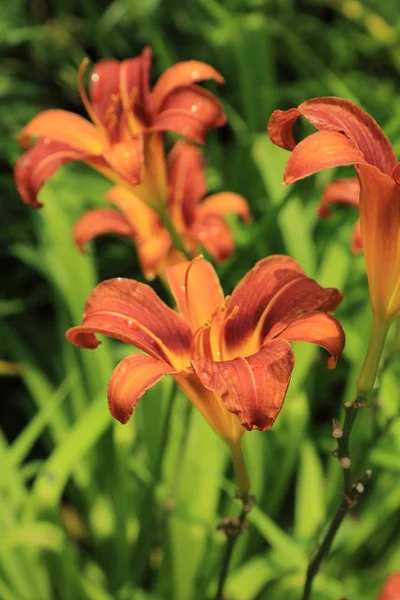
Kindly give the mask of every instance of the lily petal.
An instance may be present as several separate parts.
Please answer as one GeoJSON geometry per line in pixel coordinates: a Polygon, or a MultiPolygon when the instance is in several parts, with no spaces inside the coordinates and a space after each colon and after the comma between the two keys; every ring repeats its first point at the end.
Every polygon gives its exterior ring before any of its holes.
{"type": "Polygon", "coordinates": [[[159,113],[155,118],[154,123],[151,129],[154,131],[173,131],[203,145],[205,135],[210,128],[222,126],[226,121],[223,106],[215,96],[207,90],[197,86],[193,86],[189,88],[180,88],[171,93],[162,105],[159,113]]]}
{"type": "Polygon", "coordinates": [[[318,207],[318,215],[324,218],[333,215],[329,207],[333,204],[347,204],[357,208],[359,204],[360,188],[358,177],[352,177],[345,179],[337,179],[326,187],[318,207]]]}
{"type": "Polygon", "coordinates": [[[123,424],[127,423],[140,398],[147,390],[158,382],[164,375],[175,374],[179,372],[164,361],[144,355],[130,355],[122,360],[117,366],[113,372],[108,387],[108,398],[109,408],[111,415],[123,424]]]}
{"type": "Polygon", "coordinates": [[[331,356],[328,360],[328,368],[332,369],[335,368],[337,360],[344,348],[345,338],[344,332],[338,321],[330,315],[320,312],[310,312],[305,314],[302,314],[295,318],[277,337],[292,342],[308,342],[316,344],[320,346],[329,352],[331,356]]]}
{"type": "Polygon", "coordinates": [[[250,218],[250,211],[248,203],[241,195],[231,192],[219,192],[211,195],[204,199],[197,207],[196,213],[197,219],[206,215],[219,215],[223,216],[227,214],[238,214],[245,222],[249,222],[250,218]]]}
{"type": "MultiPolygon", "coordinates": [[[[314,126],[321,131],[337,132],[348,139],[354,147],[361,152],[365,162],[377,167],[383,172],[390,174],[396,164],[396,160],[392,146],[383,131],[374,119],[359,107],[346,99],[334,97],[322,97],[312,99],[301,104],[297,109],[293,108],[287,111],[276,111],[272,114],[268,126],[268,135],[274,143],[289,150],[293,150],[296,144],[292,132],[293,126],[298,117],[302,115],[314,126]]],[[[344,163],[337,163],[338,166],[344,163]]]]}
{"type": "Polygon", "coordinates": [[[167,279],[180,311],[191,326],[192,333],[195,333],[199,328],[203,327],[205,323],[209,321],[216,307],[224,305],[224,295],[217,275],[212,265],[202,257],[200,256],[190,262],[186,262],[167,268],[166,273],[167,279]]]}
{"type": "Polygon", "coordinates": [[[400,309],[399,273],[400,269],[400,241],[399,237],[400,225],[400,188],[392,178],[384,174],[375,167],[368,165],[358,165],[356,169],[360,180],[361,189],[360,198],[360,211],[361,231],[368,276],[371,301],[374,310],[379,317],[389,318],[397,313],[400,309]]]}
{"type": "Polygon", "coordinates": [[[173,147],[168,156],[168,176],[169,198],[169,208],[175,223],[179,224],[183,227],[189,226],[193,223],[196,211],[196,207],[207,191],[205,176],[203,155],[200,149],[180,139],[173,147]]]}
{"type": "Polygon", "coordinates": [[[283,405],[294,364],[294,357],[289,343],[283,340],[268,340],[258,353],[246,358],[238,358],[228,361],[215,362],[204,358],[192,361],[193,367],[203,385],[208,389],[220,394],[227,409],[238,417],[243,427],[249,430],[256,429],[264,431],[272,426],[283,405]]]}
{"type": "Polygon", "coordinates": [[[83,253],[85,250],[85,245],[94,238],[102,234],[111,233],[125,237],[134,238],[135,234],[130,225],[123,215],[111,209],[103,208],[105,209],[94,209],[86,211],[76,222],[73,229],[73,238],[80,251],[83,253]]]}
{"type": "Polygon", "coordinates": [[[162,302],[153,290],[149,286],[133,280],[119,278],[104,281],[95,288],[86,302],[82,325],[68,330],[67,335],[68,340],[79,347],[94,348],[99,344],[94,334],[102,334],[121,340],[134,346],[152,356],[164,360],[175,368],[182,368],[186,365],[189,358],[190,342],[190,330],[184,319],[162,302]]]}
{"type": "Polygon", "coordinates": [[[217,214],[206,214],[201,218],[196,220],[190,231],[190,235],[196,239],[210,254],[217,262],[221,262],[227,259],[233,254],[235,246],[235,242],[231,231],[227,222],[222,217],[217,214]]]}
{"type": "Polygon", "coordinates": [[[51,109],[42,112],[32,119],[22,130],[19,136],[19,142],[23,147],[27,147],[31,136],[48,138],[52,141],[64,144],[76,150],[95,155],[100,155],[108,145],[108,141],[105,135],[101,132],[89,121],[78,115],[68,111],[56,109],[51,109]]]}
{"type": "Polygon", "coordinates": [[[100,121],[106,126],[109,116],[109,110],[115,98],[119,93],[129,99],[134,109],[135,114],[143,123],[148,124],[150,105],[149,76],[151,64],[151,51],[150,47],[145,47],[139,57],[122,61],[112,60],[103,60],[96,63],[93,68],[90,85],[90,94],[93,107],[100,121]]]}
{"type": "Polygon", "coordinates": [[[158,113],[162,105],[170,93],[179,88],[184,88],[192,85],[197,82],[209,79],[213,79],[218,83],[224,83],[224,79],[221,74],[208,64],[194,60],[190,60],[177,63],[165,71],[159,78],[153,89],[152,99],[153,103],[153,110],[155,114],[158,113]]]}
{"type": "Polygon", "coordinates": [[[321,131],[308,136],[295,147],[286,164],[284,175],[284,183],[289,184],[325,169],[338,166],[345,166],[355,164],[366,163],[361,151],[357,149],[352,141],[342,134],[334,131],[321,131]]]}
{"type": "Polygon", "coordinates": [[[137,136],[130,140],[113,144],[103,152],[103,157],[113,170],[131,185],[134,186],[141,181],[144,160],[143,155],[143,140],[142,136],[137,136]]]}
{"type": "Polygon", "coordinates": [[[290,256],[276,255],[261,260],[246,274],[233,291],[226,312],[224,331],[225,350],[229,356],[236,355],[253,334],[266,307],[283,286],[292,281],[306,276],[303,270],[290,256]]]}
{"type": "Polygon", "coordinates": [[[288,283],[278,292],[264,311],[257,327],[257,333],[259,333],[261,342],[266,337],[273,338],[279,335],[299,314],[317,310],[327,312],[331,312],[337,308],[343,298],[342,294],[335,288],[322,288],[314,279],[303,277],[288,283]]]}
{"type": "Polygon", "coordinates": [[[58,168],[67,163],[87,158],[87,154],[59,142],[51,141],[47,138],[40,138],[34,146],[17,159],[14,170],[14,176],[17,189],[24,203],[29,204],[36,208],[43,206],[37,199],[37,195],[42,186],[45,182],[58,168]]]}
{"type": "Polygon", "coordinates": [[[160,266],[166,258],[171,246],[171,239],[165,227],[163,226],[157,213],[139,199],[134,192],[123,186],[115,186],[106,193],[107,200],[118,207],[134,232],[137,250],[142,269],[147,279],[153,279],[159,270],[160,266]]]}
{"type": "Polygon", "coordinates": [[[354,226],[352,238],[352,243],[351,245],[353,253],[357,254],[362,252],[363,247],[361,233],[361,229],[360,220],[357,220],[354,226]]]}

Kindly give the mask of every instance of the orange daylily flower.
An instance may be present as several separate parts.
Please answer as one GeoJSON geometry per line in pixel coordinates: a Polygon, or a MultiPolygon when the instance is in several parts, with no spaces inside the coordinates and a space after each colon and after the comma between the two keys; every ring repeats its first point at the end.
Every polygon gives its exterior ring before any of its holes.
{"type": "MultiPolygon", "coordinates": [[[[360,189],[360,184],[357,177],[342,179],[336,179],[326,187],[323,194],[318,207],[318,215],[322,218],[327,218],[331,216],[332,212],[330,208],[333,204],[347,204],[358,209],[359,205],[360,189]]],[[[352,250],[356,255],[362,251],[362,242],[361,235],[360,220],[358,219],[354,226],[351,245],[352,250]]]]}
{"type": "Polygon", "coordinates": [[[268,133],[272,141],[282,147],[292,151],[285,170],[285,182],[290,183],[329,167],[354,165],[360,185],[359,205],[362,243],[365,257],[372,306],[378,324],[388,324],[400,311],[400,170],[392,146],[382,130],[373,118],[351,102],[342,98],[329,97],[313,99],[287,111],[274,111],[268,125],[268,133]],[[319,130],[296,145],[292,132],[293,124],[301,114],[319,130]]]}
{"type": "Polygon", "coordinates": [[[317,344],[330,352],[329,367],[333,369],[345,343],[342,327],[330,314],[342,300],[341,294],[334,288],[323,288],[307,276],[294,260],[285,256],[272,256],[259,261],[241,281],[230,296],[225,298],[218,278],[211,264],[201,257],[167,268],[167,277],[177,304],[177,312],[166,306],[149,286],[129,279],[113,279],[100,283],[88,298],[81,326],[71,328],[67,333],[68,340],[81,348],[96,348],[99,343],[94,334],[103,334],[123,341],[141,350],[145,354],[132,354],[121,361],[114,370],[108,388],[109,409],[112,415],[124,424],[128,421],[140,397],[165,375],[171,375],[214,430],[233,447],[238,444],[245,430],[267,430],[272,426],[282,407],[295,359],[289,342],[305,341],[317,344]]]}
{"type": "MultiPolygon", "coordinates": [[[[216,193],[204,198],[207,191],[203,157],[200,149],[184,141],[178,141],[169,154],[167,161],[168,185],[168,202],[167,206],[170,217],[187,250],[193,254],[198,254],[202,245],[216,261],[223,261],[234,252],[234,240],[228,224],[223,217],[228,213],[238,213],[246,222],[249,218],[249,209],[246,200],[237,194],[229,192],[216,193]]],[[[163,272],[165,267],[181,261],[182,257],[174,247],[170,236],[158,214],[139,199],[135,193],[122,186],[116,186],[108,192],[106,197],[120,212],[107,208],[100,208],[87,211],[77,222],[74,228],[74,239],[82,252],[88,240],[105,233],[114,233],[136,240],[139,259],[145,276],[150,279],[163,272]]]]}
{"type": "Polygon", "coordinates": [[[18,159],[15,166],[15,179],[18,190],[24,202],[35,207],[42,206],[36,197],[44,182],[63,164],[73,161],[82,161],[99,171],[116,183],[132,187],[146,179],[147,185],[143,193],[140,185],[135,191],[144,201],[151,202],[165,199],[167,190],[165,176],[161,133],[167,131],[172,131],[199,143],[203,143],[205,133],[212,127],[221,125],[226,121],[221,103],[209,92],[195,83],[210,78],[220,83],[224,81],[221,75],[209,65],[193,60],[178,63],[165,71],[159,78],[152,91],[148,88],[151,63],[151,50],[147,46],[138,57],[122,61],[104,60],[95,64],[91,74],[89,98],[82,83],[86,62],[82,62],[78,79],[81,98],[91,122],[76,114],[64,110],[54,109],[46,110],[35,117],[20,133],[20,144],[25,147],[29,146],[31,136],[38,138],[34,146],[18,159]],[[148,167],[144,173],[145,162],[148,167]]]}
{"type": "Polygon", "coordinates": [[[391,574],[386,581],[383,589],[377,600],[400,600],[400,572],[391,574]]]}

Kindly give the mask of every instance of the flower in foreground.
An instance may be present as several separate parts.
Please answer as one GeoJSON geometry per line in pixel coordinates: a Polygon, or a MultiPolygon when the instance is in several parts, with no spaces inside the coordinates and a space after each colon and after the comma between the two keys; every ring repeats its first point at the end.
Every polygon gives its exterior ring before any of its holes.
{"type": "Polygon", "coordinates": [[[400,600],[400,572],[391,574],[386,581],[383,589],[377,600],[400,600]]]}
{"type": "Polygon", "coordinates": [[[89,96],[85,92],[83,78],[86,62],[82,62],[78,79],[81,98],[90,120],[68,111],[56,109],[44,110],[24,127],[19,137],[22,147],[29,147],[31,137],[37,138],[35,145],[16,161],[15,178],[18,190],[25,203],[40,207],[37,195],[42,185],[61,165],[73,161],[82,161],[102,173],[116,183],[131,187],[141,183],[146,176],[149,180],[146,191],[150,197],[141,194],[141,185],[134,190],[136,194],[149,203],[166,196],[166,179],[164,169],[162,132],[172,131],[199,143],[203,143],[205,133],[212,127],[222,125],[225,121],[222,104],[209,92],[195,83],[210,78],[221,84],[224,80],[221,75],[209,65],[193,60],[177,63],[162,74],[151,91],[149,85],[151,62],[151,50],[146,47],[140,56],[120,62],[116,60],[104,60],[95,64],[91,74],[89,96]],[[148,167],[144,173],[143,167],[146,162],[148,167]]]}
{"type": "MultiPolygon", "coordinates": [[[[213,194],[203,199],[207,191],[202,153],[198,148],[182,140],[175,144],[167,159],[168,187],[168,197],[167,210],[175,228],[187,250],[194,255],[198,254],[202,245],[218,263],[228,258],[234,252],[234,239],[224,216],[228,213],[237,213],[246,221],[249,217],[249,209],[246,200],[237,194],[230,192],[225,192],[213,194]]],[[[87,211],[77,222],[74,228],[74,239],[82,252],[88,240],[105,233],[115,233],[135,240],[142,269],[148,279],[162,273],[167,266],[182,261],[182,256],[174,247],[172,239],[159,215],[136,196],[134,192],[123,186],[116,186],[108,192],[106,197],[120,212],[107,208],[98,208],[87,211]]]]}
{"type": "MultiPolygon", "coordinates": [[[[323,218],[331,217],[332,213],[330,207],[335,204],[346,204],[358,209],[359,205],[360,189],[360,184],[357,177],[342,179],[340,178],[335,180],[326,187],[323,194],[318,207],[318,215],[323,218]]],[[[362,244],[360,224],[359,218],[354,225],[351,246],[353,253],[357,254],[362,251],[362,244]]]]}
{"type": "Polygon", "coordinates": [[[286,183],[290,183],[329,167],[354,165],[360,185],[360,195],[359,204],[362,244],[365,256],[371,301],[376,320],[382,323],[387,323],[400,312],[400,170],[392,146],[382,130],[373,118],[348,100],[332,97],[313,99],[287,111],[274,111],[268,125],[268,133],[272,141],[282,147],[292,151],[286,166],[284,178],[286,183]],[[301,114],[319,130],[296,145],[292,131],[293,125],[301,114]]]}
{"type": "Polygon", "coordinates": [[[130,279],[113,279],[100,283],[88,298],[81,326],[71,328],[67,333],[68,340],[82,348],[96,348],[99,343],[94,334],[104,334],[131,344],[144,353],[129,355],[118,364],[111,377],[108,389],[109,408],[112,415],[125,424],[143,393],[166,375],[171,375],[214,430],[233,448],[238,445],[245,430],[267,430],[272,426],[283,405],[295,359],[289,342],[305,341],[320,345],[331,353],[328,367],[333,368],[344,346],[344,336],[341,326],[330,314],[342,300],[341,294],[335,288],[323,288],[307,276],[294,260],[285,256],[272,256],[259,261],[243,278],[230,296],[225,298],[217,276],[211,264],[201,257],[167,268],[167,277],[177,305],[177,312],[166,305],[149,286],[130,279]]]}

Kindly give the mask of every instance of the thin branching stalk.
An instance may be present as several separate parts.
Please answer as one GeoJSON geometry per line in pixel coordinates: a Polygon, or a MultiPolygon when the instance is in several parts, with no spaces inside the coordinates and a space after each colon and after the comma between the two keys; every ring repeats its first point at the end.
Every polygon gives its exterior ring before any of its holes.
{"type": "Polygon", "coordinates": [[[218,528],[224,531],[227,538],[224,554],[219,575],[217,593],[216,591],[215,600],[224,600],[224,590],[231,560],[236,541],[241,534],[247,527],[247,523],[246,518],[253,505],[254,499],[250,496],[245,496],[247,497],[239,496],[242,502],[241,512],[237,518],[227,518],[222,521],[218,528]]]}

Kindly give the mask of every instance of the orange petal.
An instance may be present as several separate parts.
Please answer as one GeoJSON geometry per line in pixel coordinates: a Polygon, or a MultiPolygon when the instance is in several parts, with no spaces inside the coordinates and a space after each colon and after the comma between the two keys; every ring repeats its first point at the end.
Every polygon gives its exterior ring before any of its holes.
{"type": "Polygon", "coordinates": [[[396,163],[394,151],[388,139],[376,121],[358,106],[346,99],[334,97],[323,97],[312,99],[303,103],[298,107],[300,111],[310,123],[320,130],[336,131],[346,135],[362,153],[366,162],[375,166],[384,172],[390,174],[396,163]]]}
{"type": "Polygon", "coordinates": [[[388,318],[397,314],[400,309],[400,292],[399,288],[400,276],[400,242],[399,238],[400,226],[400,188],[392,178],[384,174],[375,167],[368,165],[357,165],[357,171],[359,176],[361,188],[360,199],[360,213],[361,231],[372,305],[376,314],[384,318],[388,318]]]}
{"type": "Polygon", "coordinates": [[[128,221],[119,213],[114,210],[113,209],[94,209],[86,211],[78,220],[75,224],[73,231],[73,238],[80,251],[84,253],[86,243],[96,237],[103,234],[111,233],[125,237],[129,237],[134,238],[134,232],[128,221]]]}
{"type": "Polygon", "coordinates": [[[224,295],[217,275],[211,264],[202,257],[198,257],[190,262],[186,262],[170,267],[166,271],[167,279],[180,311],[191,326],[193,334],[208,321],[217,305],[223,306],[224,302],[224,295]]]}
{"type": "Polygon", "coordinates": [[[207,359],[198,359],[191,362],[200,380],[205,387],[219,394],[228,410],[237,416],[243,426],[248,430],[257,429],[263,431],[269,429],[276,419],[282,407],[289,383],[294,364],[294,357],[289,343],[283,340],[268,340],[258,353],[246,358],[239,357],[229,361],[214,362],[207,359]]]}
{"type": "Polygon", "coordinates": [[[104,134],[97,129],[92,123],[78,115],[64,110],[52,109],[42,112],[31,120],[22,130],[19,137],[20,144],[24,147],[29,146],[29,139],[31,136],[48,138],[52,141],[59,142],[79,151],[96,155],[100,155],[108,144],[108,141],[104,134]]]}
{"type": "Polygon", "coordinates": [[[329,207],[333,204],[348,204],[357,208],[359,204],[360,186],[357,176],[345,179],[337,179],[326,187],[318,207],[318,215],[324,218],[333,215],[329,207]]]}
{"type": "Polygon", "coordinates": [[[248,203],[241,195],[231,192],[220,192],[209,196],[200,203],[197,207],[196,213],[197,219],[206,215],[219,215],[223,216],[227,214],[238,214],[245,222],[249,222],[250,218],[250,212],[248,203]]]}
{"type": "Polygon", "coordinates": [[[400,596],[400,572],[396,572],[398,573],[393,573],[388,577],[386,581],[383,589],[377,600],[399,600],[400,596]]]}
{"type": "Polygon", "coordinates": [[[224,331],[225,346],[230,356],[236,355],[242,347],[254,332],[265,308],[278,292],[289,282],[305,276],[304,272],[301,268],[291,257],[276,255],[261,260],[246,274],[233,291],[226,312],[224,331]]]}
{"type": "Polygon", "coordinates": [[[153,279],[159,271],[162,266],[171,246],[171,239],[167,231],[161,222],[159,217],[155,211],[136,197],[135,193],[122,186],[115,186],[106,193],[107,200],[119,208],[135,233],[135,238],[137,250],[142,269],[147,279],[153,279]]]}
{"type": "Polygon", "coordinates": [[[354,226],[351,246],[353,253],[357,254],[362,252],[362,244],[361,229],[360,220],[357,220],[354,226]]]}
{"type": "Polygon", "coordinates": [[[257,327],[257,333],[259,333],[261,344],[265,337],[272,338],[278,336],[286,326],[290,324],[299,314],[317,310],[325,312],[333,312],[344,298],[336,288],[323,288],[313,279],[305,277],[301,277],[288,283],[277,293],[263,313],[257,327]]]}
{"type": "Polygon", "coordinates": [[[195,217],[196,207],[207,191],[204,167],[204,161],[202,153],[200,149],[180,139],[174,146],[168,156],[168,168],[169,208],[174,222],[184,228],[191,225],[195,217]]]}
{"type": "Polygon", "coordinates": [[[143,140],[142,136],[138,136],[130,140],[113,144],[103,152],[103,157],[113,170],[131,185],[134,186],[141,181],[143,166],[143,140]]]}
{"type": "Polygon", "coordinates": [[[210,391],[204,387],[195,373],[188,374],[183,373],[175,378],[179,386],[188,398],[201,413],[208,423],[218,435],[230,443],[234,443],[241,439],[245,431],[236,416],[227,410],[220,396],[210,391]]]}
{"type": "MultiPolygon", "coordinates": [[[[289,150],[293,150],[296,144],[292,132],[293,126],[298,117],[302,115],[315,127],[320,131],[335,132],[346,138],[350,144],[359,150],[363,157],[363,161],[376,166],[384,172],[390,174],[396,163],[396,159],[391,144],[382,130],[373,118],[360,108],[346,99],[333,97],[323,97],[312,99],[301,104],[297,109],[293,108],[287,111],[276,111],[272,114],[268,126],[268,134],[274,143],[289,150]]],[[[337,162],[336,165],[351,164],[347,163],[337,162]]],[[[347,155],[348,150],[344,149],[344,154],[347,155]]],[[[354,163],[360,162],[354,159],[354,163]]],[[[328,166],[336,166],[332,164],[328,166]]]]}
{"type": "Polygon", "coordinates": [[[210,254],[217,262],[221,262],[227,259],[233,254],[235,246],[235,242],[229,226],[222,216],[211,214],[206,214],[201,219],[197,219],[190,231],[190,235],[198,241],[210,254]]]}
{"type": "Polygon", "coordinates": [[[17,189],[24,203],[30,204],[36,208],[42,206],[37,197],[38,192],[47,179],[62,165],[72,161],[83,160],[88,157],[85,153],[58,142],[51,141],[47,138],[43,138],[38,140],[34,146],[26,152],[16,161],[14,171],[14,176],[17,189]]]}
{"type": "Polygon", "coordinates": [[[226,121],[226,119],[222,105],[213,94],[203,89],[193,85],[191,88],[180,88],[170,94],[162,105],[158,114],[155,118],[151,130],[156,131],[172,131],[199,143],[203,145],[205,135],[210,128],[222,126],[226,121]]]}
{"type": "Polygon", "coordinates": [[[203,80],[212,79],[219,83],[224,83],[224,79],[214,68],[207,64],[199,61],[189,60],[190,61],[179,62],[165,71],[159,78],[153,89],[153,108],[154,114],[158,113],[162,105],[169,94],[177,89],[191,86],[195,83],[203,80]]]}
{"type": "Polygon", "coordinates": [[[130,355],[121,361],[114,370],[111,377],[108,388],[108,397],[109,409],[112,416],[123,424],[127,423],[140,398],[148,389],[154,385],[165,375],[178,373],[178,371],[162,360],[143,355],[130,355]]]}
{"type": "Polygon", "coordinates": [[[267,128],[268,135],[272,142],[278,146],[288,150],[293,150],[296,145],[296,141],[293,135],[293,128],[294,124],[301,115],[300,111],[296,108],[292,108],[285,111],[279,110],[275,110],[270,117],[267,128]]]}
{"type": "Polygon", "coordinates": [[[284,183],[289,184],[325,169],[338,166],[343,166],[366,162],[360,150],[355,147],[354,143],[341,133],[329,131],[321,131],[308,136],[295,147],[287,162],[284,174],[284,183]]]}
{"type": "Polygon", "coordinates": [[[302,341],[316,344],[327,350],[331,355],[328,361],[328,368],[334,368],[338,358],[343,350],[345,340],[345,336],[342,328],[338,321],[330,315],[320,312],[310,312],[298,316],[279,334],[278,338],[293,342],[302,341]]]}
{"type": "Polygon", "coordinates": [[[189,329],[185,321],[174,311],[165,305],[150,287],[146,285],[133,280],[119,278],[105,281],[99,284],[93,291],[86,302],[82,325],[71,329],[67,333],[68,340],[79,347],[94,348],[99,344],[94,334],[103,334],[121,340],[134,346],[156,358],[160,358],[168,362],[171,366],[180,368],[188,362],[191,338],[189,329]]]}

